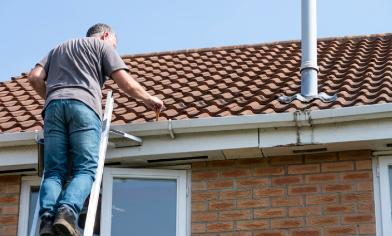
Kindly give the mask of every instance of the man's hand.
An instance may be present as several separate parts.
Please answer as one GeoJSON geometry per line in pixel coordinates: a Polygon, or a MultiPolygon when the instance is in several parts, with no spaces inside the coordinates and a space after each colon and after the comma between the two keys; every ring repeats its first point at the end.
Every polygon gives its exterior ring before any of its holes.
{"type": "Polygon", "coordinates": [[[47,76],[45,71],[41,65],[36,65],[36,67],[30,72],[28,76],[28,80],[30,84],[33,88],[38,94],[40,96],[44,99],[46,99],[46,87],[45,80],[47,76]]]}
{"type": "Polygon", "coordinates": [[[144,102],[146,105],[146,106],[155,111],[156,111],[158,107],[159,111],[160,113],[163,107],[163,100],[162,102],[159,98],[151,96],[150,97],[148,100],[144,100],[144,102]]]}
{"type": "Polygon", "coordinates": [[[157,108],[161,111],[163,107],[163,101],[156,97],[154,97],[148,94],[139,83],[130,76],[125,70],[121,69],[112,73],[111,76],[122,90],[129,95],[137,99],[139,99],[143,100],[147,107],[156,111],[157,108]]]}

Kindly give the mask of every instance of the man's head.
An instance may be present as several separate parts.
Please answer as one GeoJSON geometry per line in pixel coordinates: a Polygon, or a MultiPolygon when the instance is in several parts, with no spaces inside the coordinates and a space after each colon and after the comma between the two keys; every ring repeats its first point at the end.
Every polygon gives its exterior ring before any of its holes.
{"type": "Polygon", "coordinates": [[[89,29],[87,32],[86,37],[93,37],[98,38],[105,41],[109,42],[115,49],[116,47],[117,39],[114,31],[111,27],[105,24],[96,24],[89,28],[89,29]]]}

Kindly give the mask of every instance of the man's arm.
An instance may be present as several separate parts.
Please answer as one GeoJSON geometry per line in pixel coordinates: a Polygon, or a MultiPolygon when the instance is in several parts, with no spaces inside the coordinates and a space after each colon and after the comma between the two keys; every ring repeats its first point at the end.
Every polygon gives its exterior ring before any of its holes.
{"type": "Polygon", "coordinates": [[[142,88],[140,84],[129,75],[125,70],[121,69],[112,73],[111,76],[122,90],[129,95],[137,99],[139,99],[143,100],[146,105],[151,109],[156,110],[158,107],[160,112],[161,111],[163,107],[163,102],[159,99],[150,95],[142,88]]]}
{"type": "Polygon", "coordinates": [[[30,84],[38,94],[40,96],[44,99],[46,99],[46,87],[45,80],[47,76],[45,71],[41,65],[36,65],[36,67],[30,72],[28,76],[28,80],[30,84]]]}

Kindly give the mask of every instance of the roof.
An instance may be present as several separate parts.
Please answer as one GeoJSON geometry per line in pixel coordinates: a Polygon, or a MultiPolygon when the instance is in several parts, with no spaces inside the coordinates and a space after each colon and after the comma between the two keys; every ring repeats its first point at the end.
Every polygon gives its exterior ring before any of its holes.
{"type": "MultiPolygon", "coordinates": [[[[337,93],[338,97],[333,103],[323,103],[320,99],[305,105],[296,100],[289,104],[282,104],[276,100],[281,95],[291,96],[300,92],[300,78],[301,53],[300,40],[248,45],[221,47],[163,52],[122,56],[133,77],[152,94],[164,100],[166,108],[161,113],[160,120],[190,119],[290,112],[307,109],[313,110],[330,109],[392,102],[392,34],[373,35],[318,39],[319,91],[332,95],[337,93]]],[[[40,115],[44,102],[27,82],[27,72],[20,76],[12,77],[12,81],[0,82],[0,133],[5,133],[42,130],[43,121],[40,115]]],[[[112,124],[118,124],[150,122],[155,120],[155,113],[145,107],[142,101],[135,100],[122,92],[112,79],[105,84],[103,92],[105,98],[108,89],[113,90],[115,100],[112,124]]]]}

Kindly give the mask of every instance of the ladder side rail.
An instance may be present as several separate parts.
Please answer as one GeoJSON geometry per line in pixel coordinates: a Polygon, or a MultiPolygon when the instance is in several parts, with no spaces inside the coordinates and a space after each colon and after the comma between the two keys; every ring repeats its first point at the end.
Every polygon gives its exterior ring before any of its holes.
{"type": "Polygon", "coordinates": [[[109,90],[107,94],[107,98],[103,120],[101,141],[100,144],[99,158],[98,165],[96,173],[95,180],[92,186],[86,220],[84,231],[84,236],[93,236],[93,231],[98,202],[101,183],[104,166],[105,159],[109,133],[114,101],[111,90],[109,90]]]}

